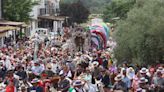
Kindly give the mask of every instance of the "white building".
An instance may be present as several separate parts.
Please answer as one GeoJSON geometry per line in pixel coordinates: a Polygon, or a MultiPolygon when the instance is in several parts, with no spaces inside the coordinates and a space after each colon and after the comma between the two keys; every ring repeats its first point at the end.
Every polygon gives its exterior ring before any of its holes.
{"type": "Polygon", "coordinates": [[[32,18],[31,16],[31,33],[32,35],[34,31],[35,32],[34,30],[37,28],[47,28],[51,31],[57,31],[58,29],[62,29],[62,23],[64,22],[65,18],[65,17],[58,16],[59,10],[59,4],[60,0],[35,0],[33,1],[38,1],[39,3],[38,5],[34,6],[32,11],[31,14],[32,18]]]}

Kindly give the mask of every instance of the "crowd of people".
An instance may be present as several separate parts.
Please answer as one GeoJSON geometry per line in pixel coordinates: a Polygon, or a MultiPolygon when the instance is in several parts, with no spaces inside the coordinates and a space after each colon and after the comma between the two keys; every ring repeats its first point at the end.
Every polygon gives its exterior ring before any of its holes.
{"type": "MultiPolygon", "coordinates": [[[[37,51],[36,48],[36,43],[27,38],[19,40],[16,44],[9,44],[1,48],[0,53],[0,92],[164,92],[164,69],[162,64],[152,67],[144,66],[146,67],[140,67],[136,65],[130,65],[124,62],[122,66],[118,67],[116,63],[112,61],[112,59],[109,52],[105,50],[98,50],[94,49],[91,51],[87,51],[71,53],[67,50],[63,50],[60,46],[56,46],[54,39],[50,40],[49,39],[41,42],[39,42],[37,51]],[[47,46],[47,42],[52,43],[47,46]]],[[[61,43],[65,41],[63,41],[59,38],[56,39],[61,43]]]]}

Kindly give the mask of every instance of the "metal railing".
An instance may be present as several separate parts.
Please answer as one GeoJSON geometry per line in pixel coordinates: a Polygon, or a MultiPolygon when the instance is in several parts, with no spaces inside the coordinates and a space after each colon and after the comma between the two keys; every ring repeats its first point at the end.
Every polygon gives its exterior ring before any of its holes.
{"type": "Polygon", "coordinates": [[[39,15],[41,16],[46,15],[55,15],[59,13],[59,9],[54,10],[56,9],[51,9],[41,8],[40,11],[39,15]]]}

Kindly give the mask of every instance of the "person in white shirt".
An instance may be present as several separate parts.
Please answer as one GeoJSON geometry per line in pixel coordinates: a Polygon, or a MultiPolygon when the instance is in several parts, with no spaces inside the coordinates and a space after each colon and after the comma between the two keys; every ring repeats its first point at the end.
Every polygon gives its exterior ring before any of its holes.
{"type": "Polygon", "coordinates": [[[10,60],[9,57],[10,56],[6,56],[5,62],[4,62],[7,69],[7,70],[11,70],[12,69],[12,65],[10,60]]]}
{"type": "Polygon", "coordinates": [[[58,69],[60,69],[60,68],[58,64],[54,59],[51,64],[52,68],[53,69],[51,69],[53,73],[57,74],[58,73],[58,69]]]}
{"type": "Polygon", "coordinates": [[[72,73],[68,67],[67,66],[63,66],[63,69],[59,72],[59,76],[60,74],[64,74],[66,77],[71,78],[72,78],[72,73]]]}
{"type": "Polygon", "coordinates": [[[38,63],[36,62],[34,65],[34,67],[33,65],[31,69],[32,71],[35,75],[39,75],[43,72],[44,68],[38,63]]]}

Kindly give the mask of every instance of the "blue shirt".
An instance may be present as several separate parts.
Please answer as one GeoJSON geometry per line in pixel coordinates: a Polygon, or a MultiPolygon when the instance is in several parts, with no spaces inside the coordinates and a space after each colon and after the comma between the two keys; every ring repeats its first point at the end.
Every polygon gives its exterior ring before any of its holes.
{"type": "Polygon", "coordinates": [[[128,77],[124,77],[122,81],[125,83],[128,88],[132,87],[131,86],[131,82],[129,78],[128,77]]]}
{"type": "Polygon", "coordinates": [[[43,92],[43,88],[38,86],[36,87],[32,87],[30,88],[30,92],[34,90],[37,92],[43,92]]]}
{"type": "Polygon", "coordinates": [[[44,69],[43,70],[42,66],[33,66],[31,69],[34,74],[40,75],[44,69]]]}

